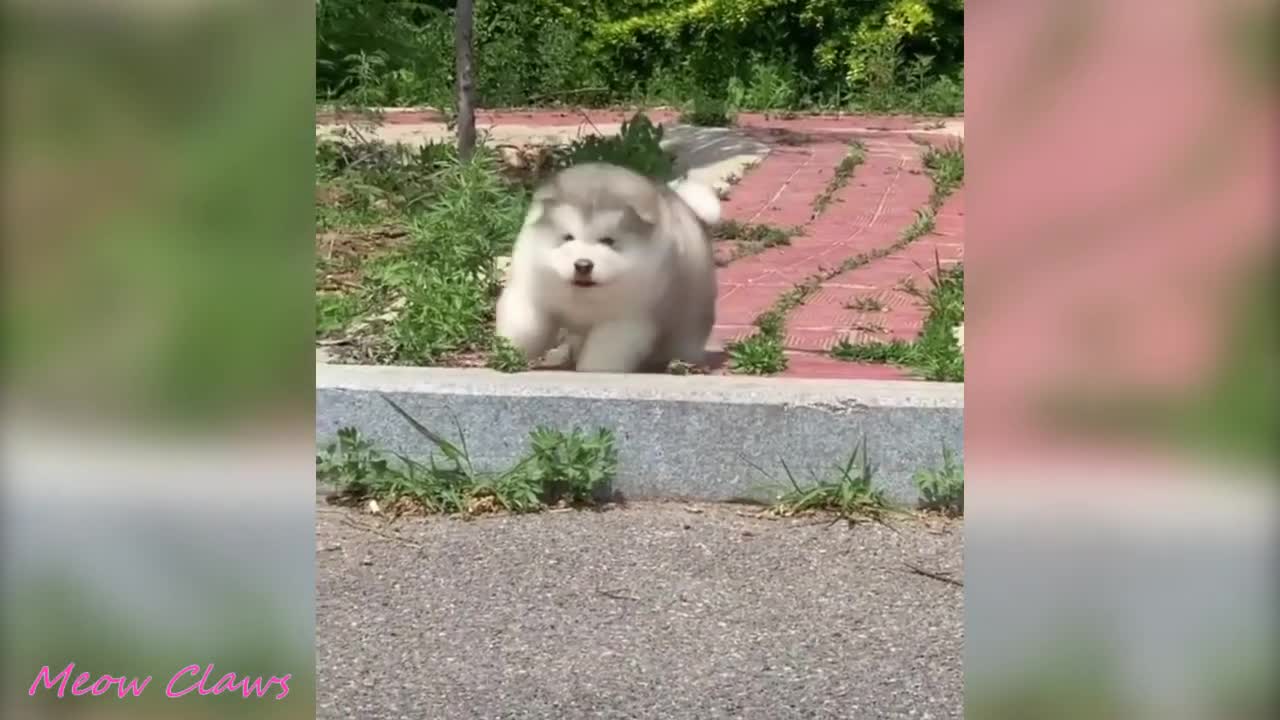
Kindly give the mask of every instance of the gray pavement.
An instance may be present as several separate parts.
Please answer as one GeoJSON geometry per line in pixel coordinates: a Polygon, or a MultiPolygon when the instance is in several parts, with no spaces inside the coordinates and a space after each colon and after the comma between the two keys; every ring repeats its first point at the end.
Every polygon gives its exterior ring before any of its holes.
{"type": "Polygon", "coordinates": [[[867,522],[853,527],[808,519],[759,519],[744,506],[637,503],[600,512],[557,511],[534,516],[478,519],[411,518],[385,525],[383,518],[322,505],[317,510],[317,718],[571,718],[958,718],[963,716],[963,588],[912,571],[909,567],[962,578],[963,527],[956,523],[898,520],[892,529],[867,522]]]}

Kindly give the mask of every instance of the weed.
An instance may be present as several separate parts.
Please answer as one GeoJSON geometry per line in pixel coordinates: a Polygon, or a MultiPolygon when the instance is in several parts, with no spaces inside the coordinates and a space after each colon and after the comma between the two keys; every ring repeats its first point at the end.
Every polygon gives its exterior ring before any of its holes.
{"type": "Polygon", "coordinates": [[[754,375],[770,375],[779,373],[785,370],[788,364],[783,348],[781,337],[777,334],[760,330],[746,339],[729,343],[726,347],[730,370],[736,373],[754,375]]]}
{"type": "MultiPolygon", "coordinates": [[[[929,205],[917,211],[915,218],[893,245],[848,257],[836,267],[817,273],[781,295],[771,308],[756,320],[761,331],[747,340],[727,346],[733,371],[756,374],[768,374],[786,369],[786,361],[782,345],[785,315],[805,301],[827,280],[896,252],[935,229],[936,211],[943,201],[963,180],[963,158],[962,145],[942,150],[931,149],[925,153],[924,162],[934,181],[934,192],[929,205]]],[[[845,340],[832,349],[832,355],[841,359],[868,362],[889,362],[917,366],[929,380],[963,380],[963,358],[952,330],[963,318],[963,271],[958,268],[944,272],[938,260],[938,272],[933,276],[934,288],[930,302],[945,304],[946,308],[931,314],[920,343],[912,344],[897,341],[882,344],[854,345],[845,340]]],[[[851,148],[848,158],[861,156],[857,148],[851,148]]]]}
{"type": "Polygon", "coordinates": [[[532,454],[520,472],[539,490],[548,503],[564,500],[574,503],[589,503],[597,492],[617,473],[617,453],[612,433],[602,428],[590,436],[577,431],[565,433],[540,426],[531,433],[532,454]]]}
{"type": "Polygon", "coordinates": [[[578,139],[556,152],[554,162],[556,168],[564,168],[588,162],[602,162],[623,166],[648,177],[663,181],[674,179],[676,175],[673,154],[662,148],[663,127],[653,124],[644,113],[636,113],[632,118],[622,124],[620,132],[613,136],[591,135],[578,139]]]}
{"type": "Polygon", "coordinates": [[[336,487],[343,498],[356,500],[375,499],[389,506],[406,506],[432,513],[473,515],[500,510],[516,513],[535,512],[553,503],[589,503],[596,492],[610,482],[617,471],[617,454],[611,432],[602,429],[592,434],[538,428],[530,434],[530,453],[518,463],[504,471],[489,473],[475,469],[460,426],[456,444],[425,427],[385,395],[386,402],[437,449],[442,458],[434,454],[424,463],[396,453],[390,457],[359,436],[354,428],[339,429],[336,439],[317,455],[317,478],[336,487]]]}
{"type": "Polygon", "coordinates": [[[815,198],[811,218],[815,218],[823,212],[832,200],[836,192],[847,185],[856,168],[865,161],[865,146],[861,141],[855,140],[849,147],[848,152],[838,165],[832,177],[822,193],[815,198]]]}
{"type": "Polygon", "coordinates": [[[358,298],[348,295],[333,293],[317,293],[316,298],[316,337],[328,337],[340,334],[349,324],[353,320],[360,315],[361,310],[358,298]]]}
{"type": "Polygon", "coordinates": [[[934,210],[940,209],[942,202],[964,182],[964,152],[963,143],[956,143],[939,148],[932,146],[927,149],[922,158],[923,163],[933,182],[934,187],[929,206],[934,210]]]}
{"type": "Polygon", "coordinates": [[[674,375],[698,375],[707,373],[705,368],[686,362],[679,360],[671,360],[666,369],[666,373],[674,375]]]}
{"type": "Polygon", "coordinates": [[[873,296],[864,296],[853,299],[843,306],[847,309],[865,312],[882,312],[886,310],[886,306],[877,298],[873,296]]]}
{"type": "Polygon", "coordinates": [[[360,496],[382,495],[394,482],[399,472],[390,465],[388,459],[369,442],[360,437],[356,428],[347,427],[338,430],[336,440],[330,443],[316,459],[318,480],[360,496]]]}
{"type": "Polygon", "coordinates": [[[529,369],[530,364],[524,353],[504,338],[494,336],[491,342],[490,353],[487,360],[487,366],[492,369],[507,373],[521,372],[529,369]]]}
{"type": "Polygon", "coordinates": [[[939,260],[935,257],[935,271],[930,276],[931,289],[926,293],[912,289],[928,304],[929,312],[920,336],[913,343],[895,339],[886,343],[852,343],[844,339],[831,350],[832,356],[842,360],[857,362],[893,364],[912,368],[927,380],[957,382],[964,380],[964,358],[953,330],[964,321],[964,290],[963,267],[942,268],[939,260]]]}
{"type": "Polygon", "coordinates": [[[680,116],[681,122],[691,125],[709,127],[725,127],[733,125],[735,120],[734,114],[725,100],[699,95],[680,116]]]}
{"type": "Polygon", "coordinates": [[[936,215],[932,207],[917,210],[915,219],[908,227],[904,229],[901,236],[901,240],[905,243],[913,241],[933,231],[936,223],[936,215]]]}
{"type": "Polygon", "coordinates": [[[964,472],[963,465],[957,463],[954,453],[944,445],[942,449],[943,464],[941,468],[918,471],[914,476],[913,480],[921,496],[921,504],[924,509],[936,511],[949,515],[958,516],[963,514],[964,496],[964,472]]]}
{"type": "Polygon", "coordinates": [[[790,487],[781,494],[772,508],[775,515],[790,516],[820,511],[830,512],[852,523],[864,518],[881,522],[893,509],[881,491],[873,486],[874,468],[870,465],[865,438],[843,464],[835,468],[835,476],[823,478],[811,472],[811,482],[803,487],[797,480],[789,467],[783,461],[782,466],[790,487]]]}
{"type": "Polygon", "coordinates": [[[723,221],[712,230],[712,240],[736,242],[736,245],[729,261],[756,254],[770,248],[790,245],[792,237],[801,233],[802,228],[781,228],[765,224],[744,223],[731,219],[723,221]]]}

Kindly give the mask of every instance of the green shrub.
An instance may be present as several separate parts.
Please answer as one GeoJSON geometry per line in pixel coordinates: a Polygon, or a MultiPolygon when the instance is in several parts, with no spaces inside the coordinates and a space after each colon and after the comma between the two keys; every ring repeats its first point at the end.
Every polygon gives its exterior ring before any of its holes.
{"type": "Polygon", "coordinates": [[[661,147],[663,127],[653,124],[644,113],[638,113],[629,120],[623,123],[618,134],[611,136],[590,135],[577,140],[558,151],[555,159],[556,168],[564,168],[587,162],[604,162],[626,167],[646,176],[663,181],[672,180],[675,176],[674,155],[661,147]]]}
{"type": "Polygon", "coordinates": [[[725,100],[702,94],[698,94],[693,101],[690,106],[681,116],[682,122],[697,126],[720,127],[728,126],[734,124],[734,117],[729,105],[725,100]]]}
{"type": "MultiPolygon", "coordinates": [[[[795,109],[814,106],[952,113],[962,109],[963,0],[697,0],[478,0],[475,21],[476,88],[482,107],[564,103],[594,105],[637,100],[680,106],[703,94],[728,100],[731,107],[750,109],[795,109]]],[[[317,96],[360,104],[424,104],[449,107],[453,82],[452,2],[405,3],[393,0],[317,0],[317,96]]]]}

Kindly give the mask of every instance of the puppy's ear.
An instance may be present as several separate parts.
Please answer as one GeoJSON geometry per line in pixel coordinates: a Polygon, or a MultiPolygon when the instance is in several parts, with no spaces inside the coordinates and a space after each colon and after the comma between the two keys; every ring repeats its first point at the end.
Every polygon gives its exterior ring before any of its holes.
{"type": "Polygon", "coordinates": [[[547,217],[551,210],[559,203],[560,191],[554,178],[540,185],[534,192],[531,198],[531,203],[526,222],[530,224],[536,223],[547,217]]]}
{"type": "Polygon", "coordinates": [[[659,217],[659,209],[660,197],[655,193],[649,193],[633,199],[628,203],[627,211],[629,215],[633,216],[633,220],[648,226],[657,224],[659,217]]]}
{"type": "Polygon", "coordinates": [[[535,202],[544,202],[552,201],[560,195],[560,189],[558,183],[558,175],[557,175],[544,182],[535,189],[532,198],[535,202]]]}

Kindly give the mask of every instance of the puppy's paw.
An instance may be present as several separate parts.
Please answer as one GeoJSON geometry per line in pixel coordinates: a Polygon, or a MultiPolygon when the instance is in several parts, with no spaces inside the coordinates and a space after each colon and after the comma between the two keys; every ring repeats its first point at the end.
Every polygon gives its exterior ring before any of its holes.
{"type": "Polygon", "coordinates": [[[499,298],[496,309],[496,335],[504,340],[531,360],[539,358],[550,349],[555,340],[558,329],[548,316],[539,311],[519,293],[508,290],[499,298]]]}
{"type": "Polygon", "coordinates": [[[596,326],[588,333],[577,356],[576,369],[581,372],[631,373],[638,371],[651,352],[658,333],[652,323],[640,321],[619,321],[596,326]]]}

